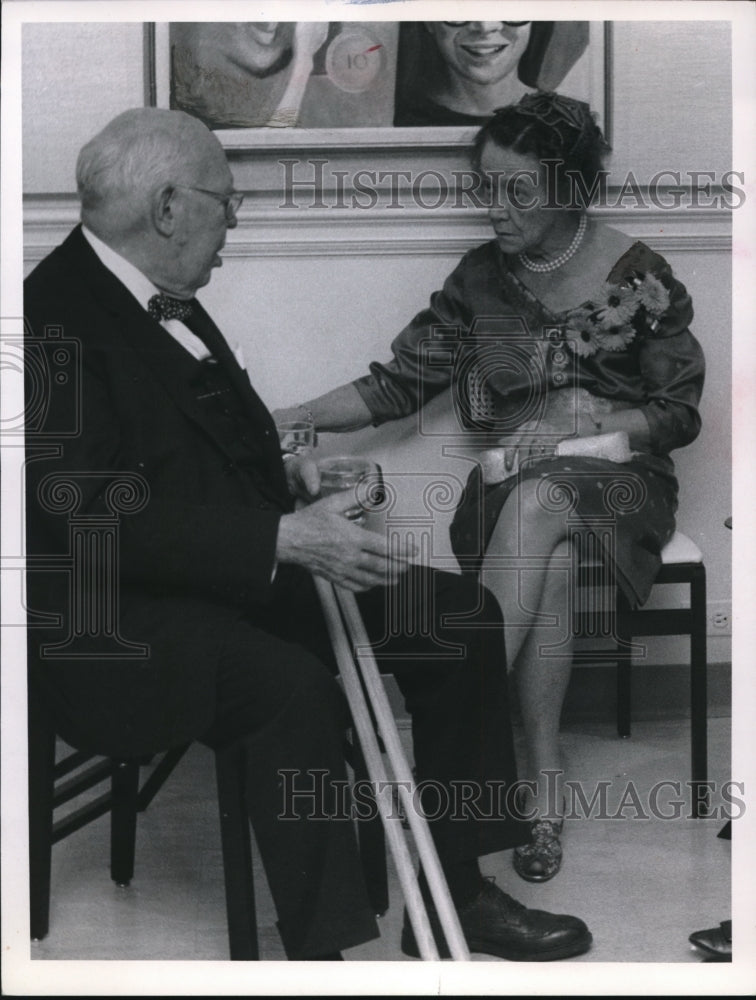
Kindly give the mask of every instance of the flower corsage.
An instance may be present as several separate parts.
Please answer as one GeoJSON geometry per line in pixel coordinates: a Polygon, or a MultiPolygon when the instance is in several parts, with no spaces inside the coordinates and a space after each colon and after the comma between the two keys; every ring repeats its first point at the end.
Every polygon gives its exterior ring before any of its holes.
{"type": "Polygon", "coordinates": [[[582,357],[591,356],[600,349],[615,352],[626,350],[637,335],[646,335],[655,331],[659,324],[659,318],[669,306],[669,293],[662,281],[650,273],[635,272],[621,284],[605,284],[596,297],[566,314],[565,338],[574,352],[582,357]]]}

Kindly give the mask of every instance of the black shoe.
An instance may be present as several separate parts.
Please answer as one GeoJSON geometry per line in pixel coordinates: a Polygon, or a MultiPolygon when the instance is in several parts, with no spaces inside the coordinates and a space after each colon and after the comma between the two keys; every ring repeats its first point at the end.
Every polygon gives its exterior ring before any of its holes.
{"type": "Polygon", "coordinates": [[[728,962],[732,960],[732,923],[730,919],[720,923],[719,927],[695,932],[689,936],[689,940],[692,944],[711,956],[704,961],[713,961],[728,962]]]}
{"type": "MultiPolygon", "coordinates": [[[[529,909],[506,894],[494,884],[494,879],[485,879],[478,896],[470,903],[457,912],[470,951],[483,953],[514,961],[547,961],[567,958],[584,953],[592,944],[592,935],[583,921],[573,916],[551,914],[545,911],[529,909]]],[[[412,957],[421,957],[406,910],[401,943],[402,953],[412,957]]],[[[443,959],[450,957],[434,907],[428,903],[429,916],[440,955],[443,959]]]]}

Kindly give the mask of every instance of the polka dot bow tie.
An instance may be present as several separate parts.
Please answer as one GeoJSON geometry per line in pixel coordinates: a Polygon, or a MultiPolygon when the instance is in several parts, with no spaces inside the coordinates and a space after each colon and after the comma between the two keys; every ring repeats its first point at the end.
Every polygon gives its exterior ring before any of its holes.
{"type": "Polygon", "coordinates": [[[148,311],[151,316],[158,321],[176,319],[184,322],[192,316],[193,310],[193,300],[183,300],[161,293],[152,296],[148,303],[148,311]]]}

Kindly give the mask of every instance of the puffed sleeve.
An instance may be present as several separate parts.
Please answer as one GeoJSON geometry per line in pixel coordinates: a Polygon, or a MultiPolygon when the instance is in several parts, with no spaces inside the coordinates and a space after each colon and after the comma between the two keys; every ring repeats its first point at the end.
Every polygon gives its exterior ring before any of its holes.
{"type": "Polygon", "coordinates": [[[651,274],[661,282],[668,295],[669,305],[646,330],[639,343],[638,359],[643,385],[644,402],[640,407],[649,424],[651,449],[658,454],[666,454],[693,441],[700,431],[701,421],[698,407],[704,383],[705,361],[701,346],[689,329],[693,316],[693,305],[685,286],[675,278],[669,265],[663,258],[638,241],[618,263],[609,276],[610,281],[619,283],[631,275],[651,274]]]}
{"type": "Polygon", "coordinates": [[[460,331],[467,328],[471,321],[468,294],[470,259],[476,251],[470,251],[445,281],[442,289],[433,293],[428,307],[417,314],[411,322],[400,332],[391,345],[393,359],[386,364],[374,362],[369,365],[370,374],[359,378],[353,383],[370,410],[374,426],[413,413],[451,384],[452,364],[443,362],[443,344],[458,345],[460,331]]]}

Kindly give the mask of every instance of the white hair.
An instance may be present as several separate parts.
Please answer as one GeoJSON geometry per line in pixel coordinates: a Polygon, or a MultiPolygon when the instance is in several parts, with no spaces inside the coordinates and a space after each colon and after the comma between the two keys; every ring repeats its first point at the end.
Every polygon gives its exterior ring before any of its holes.
{"type": "Polygon", "coordinates": [[[82,208],[82,221],[94,228],[117,228],[124,231],[141,226],[150,210],[150,195],[164,184],[178,181],[187,171],[187,166],[207,145],[204,139],[211,136],[209,130],[196,119],[182,112],[139,107],[120,114],[82,148],[78,157],[76,171],[77,186],[82,208]]]}

